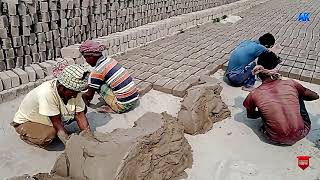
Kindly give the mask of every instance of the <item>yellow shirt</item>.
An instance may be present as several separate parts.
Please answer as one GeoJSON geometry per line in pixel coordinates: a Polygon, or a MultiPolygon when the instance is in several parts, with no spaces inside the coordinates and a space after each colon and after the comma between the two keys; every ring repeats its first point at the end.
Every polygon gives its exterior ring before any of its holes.
{"type": "Polygon", "coordinates": [[[81,112],[85,110],[85,105],[80,92],[77,97],[69,100],[67,105],[64,104],[58,93],[56,84],[57,80],[55,79],[45,82],[39,86],[28,93],[25,97],[21,104],[17,113],[16,113],[13,121],[17,123],[24,123],[28,121],[35,122],[51,126],[53,126],[49,117],[54,116],[61,114],[63,121],[67,121],[73,118],[75,113],[75,107],[77,112],[81,112]]]}

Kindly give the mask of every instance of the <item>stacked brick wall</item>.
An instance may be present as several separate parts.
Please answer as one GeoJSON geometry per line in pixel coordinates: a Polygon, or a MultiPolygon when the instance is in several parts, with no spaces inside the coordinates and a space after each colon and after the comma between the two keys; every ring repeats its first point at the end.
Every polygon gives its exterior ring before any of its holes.
{"type": "Polygon", "coordinates": [[[85,40],[105,36],[112,33],[119,32],[132,28],[178,15],[210,8],[233,2],[238,0],[0,0],[0,41],[1,45],[0,54],[0,72],[16,68],[23,68],[31,64],[52,60],[61,56],[61,48],[81,42],[85,40]]]}

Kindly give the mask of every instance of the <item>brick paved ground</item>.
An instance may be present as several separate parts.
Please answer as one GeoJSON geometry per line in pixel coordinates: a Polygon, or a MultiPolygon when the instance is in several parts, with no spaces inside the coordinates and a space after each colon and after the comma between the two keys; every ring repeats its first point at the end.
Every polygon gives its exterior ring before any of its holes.
{"type": "Polygon", "coordinates": [[[320,8],[320,1],[315,1],[305,0],[301,1],[285,0],[279,2],[278,0],[272,0],[264,4],[255,7],[239,14],[243,19],[234,24],[209,23],[192,29],[174,36],[163,39],[120,56],[116,57],[132,74],[141,88],[147,90],[151,88],[179,96],[183,95],[185,90],[198,80],[201,75],[207,75],[212,74],[220,68],[227,62],[230,53],[239,42],[244,39],[255,39],[266,32],[270,32],[274,34],[276,38],[276,43],[281,45],[282,49],[280,55],[283,61],[279,68],[282,74],[289,77],[315,83],[320,84],[320,11],[316,8],[320,8]],[[310,22],[298,22],[297,18],[300,12],[311,12],[310,22]]]}

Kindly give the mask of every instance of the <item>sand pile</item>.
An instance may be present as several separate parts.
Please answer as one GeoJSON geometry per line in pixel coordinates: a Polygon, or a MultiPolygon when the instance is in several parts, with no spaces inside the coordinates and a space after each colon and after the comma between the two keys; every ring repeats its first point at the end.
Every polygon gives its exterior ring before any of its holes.
{"type": "Polygon", "coordinates": [[[194,86],[189,89],[182,102],[181,109],[178,115],[178,121],[182,123],[185,129],[185,133],[192,134],[192,135],[205,133],[211,129],[214,123],[222,120],[226,118],[231,116],[231,112],[229,110],[227,106],[221,99],[220,94],[223,88],[218,84],[216,79],[206,76],[200,78],[200,83],[205,83],[198,85],[194,86]]]}
{"type": "Polygon", "coordinates": [[[67,180],[67,178],[59,178],[58,176],[81,180],[103,180],[107,179],[112,180],[153,180],[172,179],[183,174],[184,170],[192,167],[192,160],[191,147],[184,136],[184,129],[182,125],[178,123],[176,119],[165,113],[160,114],[154,113],[147,113],[137,120],[134,127],[130,129],[118,129],[109,134],[95,133],[95,137],[87,137],[76,135],[72,136],[67,143],[65,151],[57,160],[51,172],[52,176],[48,176],[48,174],[42,174],[39,180],[67,180]]]}

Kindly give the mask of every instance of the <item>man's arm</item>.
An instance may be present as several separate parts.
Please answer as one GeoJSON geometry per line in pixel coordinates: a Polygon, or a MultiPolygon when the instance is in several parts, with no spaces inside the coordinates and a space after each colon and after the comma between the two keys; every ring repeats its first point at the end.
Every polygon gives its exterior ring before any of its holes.
{"type": "Polygon", "coordinates": [[[303,96],[303,100],[307,101],[311,101],[319,99],[319,95],[315,92],[311,90],[306,88],[305,93],[304,91],[302,98],[303,96]]]}
{"type": "Polygon", "coordinates": [[[245,100],[244,99],[243,105],[246,109],[247,113],[247,117],[251,119],[256,119],[260,117],[261,117],[261,113],[260,112],[255,110],[256,108],[256,106],[253,98],[253,94],[251,93],[249,93],[249,94],[245,100]]]}
{"type": "Polygon", "coordinates": [[[82,131],[90,129],[88,121],[86,116],[83,110],[82,112],[80,112],[76,113],[76,114],[75,118],[80,129],[82,131]]]}
{"type": "Polygon", "coordinates": [[[319,95],[315,92],[307,88],[306,88],[299,83],[293,80],[291,81],[293,81],[296,88],[299,94],[299,96],[303,98],[303,100],[307,101],[311,101],[319,99],[319,95]]]}
{"type": "Polygon", "coordinates": [[[62,141],[65,145],[69,137],[67,132],[63,125],[61,118],[61,115],[59,114],[60,115],[52,116],[49,117],[53,125],[53,126],[57,132],[57,135],[61,141],[62,141]]]}
{"type": "Polygon", "coordinates": [[[90,102],[91,102],[94,96],[96,90],[94,88],[90,87],[89,87],[87,91],[88,92],[85,92],[82,96],[82,97],[84,101],[87,106],[90,106],[90,102]]]}
{"type": "Polygon", "coordinates": [[[67,134],[67,132],[64,127],[61,119],[61,115],[60,114],[58,115],[49,117],[52,123],[54,128],[55,128],[57,132],[60,131],[66,132],[67,134]]]}

